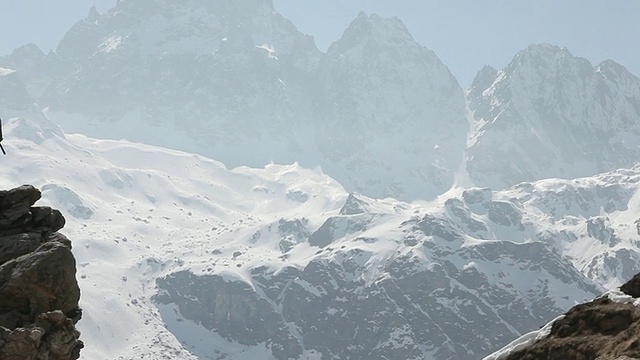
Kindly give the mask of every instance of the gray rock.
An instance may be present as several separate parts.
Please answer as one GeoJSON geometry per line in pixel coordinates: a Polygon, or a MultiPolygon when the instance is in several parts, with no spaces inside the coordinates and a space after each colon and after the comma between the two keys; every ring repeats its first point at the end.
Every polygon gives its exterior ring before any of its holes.
{"type": "Polygon", "coordinates": [[[551,178],[576,178],[632,166],[640,155],[640,79],[615,62],[608,60],[594,66],[585,59],[574,56],[567,49],[547,44],[534,44],[517,54],[507,66],[499,71],[487,68],[479,72],[468,94],[469,105],[474,114],[473,140],[466,151],[467,170],[475,185],[501,189],[523,182],[551,178]]]}
{"type": "Polygon", "coordinates": [[[56,231],[63,227],[65,221],[60,212],[47,207],[32,207],[40,196],[40,191],[31,186],[23,186],[12,190],[0,192],[0,267],[0,359],[41,359],[64,360],[77,359],[83,344],[74,325],[81,318],[81,311],[78,306],[80,291],[75,277],[76,273],[75,260],[71,251],[71,241],[56,231]]]}

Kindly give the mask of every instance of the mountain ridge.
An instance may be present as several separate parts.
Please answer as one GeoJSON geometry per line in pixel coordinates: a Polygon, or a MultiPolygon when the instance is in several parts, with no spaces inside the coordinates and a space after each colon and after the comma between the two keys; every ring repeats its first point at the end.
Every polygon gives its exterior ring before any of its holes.
{"type": "Polygon", "coordinates": [[[0,60],[0,74],[0,95],[0,109],[5,121],[6,171],[0,185],[29,182],[43,189],[43,201],[60,209],[72,222],[67,231],[75,239],[86,318],[78,324],[88,345],[84,356],[133,359],[144,357],[198,359],[214,356],[240,359],[407,358],[477,359],[524,332],[638,273],[638,228],[640,168],[631,161],[610,165],[617,155],[635,154],[638,79],[613,62],[589,65],[565,49],[545,44],[529,46],[504,69],[483,68],[467,98],[473,117],[467,120],[464,91],[434,52],[415,42],[400,20],[362,14],[326,54],[320,53],[311,39],[257,1],[253,10],[225,20],[241,29],[227,34],[221,14],[192,13],[187,5],[164,2],[147,20],[116,12],[135,5],[141,11],[152,2],[131,1],[106,16],[95,12],[65,39],[60,53],[45,54],[29,45],[0,60]],[[178,149],[212,153],[211,157],[131,141],[103,140],[63,131],[68,124],[113,137],[135,133],[178,149]],[[477,186],[451,186],[463,167],[477,186]],[[617,146],[603,150],[592,142],[602,137],[617,146]],[[170,43],[186,47],[187,53],[165,52],[170,43]],[[212,34],[190,43],[190,31],[212,34]],[[113,323],[114,311],[130,321],[113,323]],[[572,137],[554,127],[557,123],[568,128],[572,137]],[[190,14],[200,21],[185,27],[190,14]],[[266,31],[276,40],[253,35],[266,31]],[[120,20],[127,26],[107,28],[120,20]],[[547,161],[534,167],[536,156],[547,161]]]}
{"type": "Polygon", "coordinates": [[[261,166],[271,161],[289,163],[295,161],[310,167],[321,166],[351,189],[380,197],[393,195],[406,198],[433,197],[447,190],[460,163],[468,124],[465,118],[463,92],[455,79],[434,53],[415,42],[402,22],[363,14],[354,20],[354,27],[364,26],[363,31],[349,31],[326,54],[318,51],[311,37],[300,33],[290,21],[259,6],[256,11],[233,12],[216,2],[214,12],[194,12],[197,5],[169,5],[171,13],[140,18],[128,15],[142,11],[146,2],[123,2],[106,14],[94,14],[69,31],[56,52],[44,56],[26,48],[0,62],[19,71],[35,99],[51,118],[68,131],[109,138],[122,138],[177,148],[218,158],[231,166],[261,166]],[[368,145],[362,127],[353,124],[365,124],[372,137],[382,139],[392,132],[397,145],[383,152],[376,143],[368,145]],[[341,50],[350,36],[370,45],[341,50]],[[370,79],[377,91],[362,87],[361,79],[370,79]],[[382,85],[392,80],[396,85],[386,91],[382,85]],[[340,121],[341,114],[348,114],[349,121],[340,121]],[[396,36],[404,41],[396,44],[396,36]],[[23,62],[35,65],[22,67],[23,62]]]}
{"type": "Polygon", "coordinates": [[[467,150],[467,170],[477,185],[498,188],[514,185],[522,181],[555,177],[574,178],[632,166],[636,162],[640,119],[640,79],[612,60],[593,66],[585,59],[575,57],[566,49],[546,44],[530,46],[518,54],[509,65],[494,74],[493,81],[481,77],[482,87],[473,87],[469,95],[469,102],[474,112],[474,129],[467,150]],[[602,73],[614,69],[609,77],[602,73]],[[512,138],[505,142],[505,136],[512,138]]]}
{"type": "Polygon", "coordinates": [[[504,203],[488,197],[489,218],[465,211],[466,203],[485,207],[473,191],[464,202],[442,199],[435,203],[406,203],[392,199],[373,199],[357,194],[350,195],[335,181],[320,172],[295,165],[268,165],[263,169],[239,168],[228,170],[223,164],[192,154],[121,141],[91,139],[84,136],[53,133],[36,143],[33,134],[46,127],[47,118],[28,120],[24,114],[7,120],[5,129],[12,157],[6,157],[7,177],[0,181],[31,180],[43,189],[43,203],[57,206],[70,220],[66,232],[74,239],[85,318],[79,324],[86,346],[82,356],[132,359],[147,356],[161,358],[166,354],[184,359],[205,358],[216,351],[231,357],[277,359],[289,356],[317,359],[333,355],[354,358],[375,352],[381,356],[474,359],[568,307],[574,299],[592,298],[601,288],[576,270],[571,262],[544,243],[517,243],[481,235],[493,232],[481,227],[520,230],[504,203]],[[501,331],[477,339],[472,348],[460,348],[475,330],[460,335],[459,325],[471,321],[492,329],[499,323],[501,331]],[[233,320],[224,332],[217,321],[222,314],[210,308],[215,304],[224,310],[230,296],[239,307],[232,307],[233,320]],[[193,284],[225,283],[212,294],[199,293],[180,279],[191,279],[193,284]],[[261,320],[242,309],[256,302],[271,315],[261,320]],[[377,339],[363,329],[394,328],[387,338],[377,339]],[[244,324],[257,324],[252,337],[237,337],[246,332],[244,324]],[[129,322],[113,323],[113,310],[125,315],[129,322]],[[194,308],[188,302],[203,296],[212,300],[194,308]],[[259,332],[259,323],[280,331],[276,334],[259,332]],[[541,280],[514,286],[522,276],[541,280]],[[340,346],[332,347],[325,340],[341,337],[340,346]],[[173,285],[176,281],[186,287],[177,295],[173,285]],[[367,317],[372,307],[388,309],[367,317]],[[345,204],[359,203],[358,209],[345,210],[345,204]],[[343,338],[352,338],[356,347],[347,346],[343,338]],[[29,131],[15,132],[26,121],[29,131]],[[499,271],[504,266],[515,269],[507,273],[499,271]],[[291,339],[291,346],[277,339],[291,339]]]}

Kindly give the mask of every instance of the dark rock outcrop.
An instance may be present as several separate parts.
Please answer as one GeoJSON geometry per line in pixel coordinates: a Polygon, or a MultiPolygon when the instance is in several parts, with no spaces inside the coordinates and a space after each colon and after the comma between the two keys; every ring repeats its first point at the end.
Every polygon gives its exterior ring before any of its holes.
{"type": "MultiPolygon", "coordinates": [[[[573,308],[561,319],[554,322],[549,336],[527,348],[510,354],[505,360],[533,360],[552,359],[575,360],[631,360],[640,359],[640,308],[632,302],[621,302],[613,301],[607,297],[601,297],[590,302],[578,305],[573,308]]],[[[636,274],[629,282],[620,287],[621,291],[627,295],[636,298],[640,296],[640,274],[636,274]]]]}
{"type": "Polygon", "coordinates": [[[626,294],[631,296],[635,298],[639,298],[640,296],[640,273],[638,274],[637,274],[630,280],[626,283],[620,287],[620,290],[626,294]]]}
{"type": "Polygon", "coordinates": [[[63,360],[78,359],[83,343],[79,339],[80,334],[74,326],[81,317],[81,311],[78,305],[80,292],[76,279],[76,265],[71,250],[71,242],[63,235],[56,232],[64,226],[65,220],[60,211],[45,207],[32,207],[41,196],[40,191],[32,186],[25,185],[8,191],[0,191],[0,359],[20,360],[33,359],[63,360]]]}

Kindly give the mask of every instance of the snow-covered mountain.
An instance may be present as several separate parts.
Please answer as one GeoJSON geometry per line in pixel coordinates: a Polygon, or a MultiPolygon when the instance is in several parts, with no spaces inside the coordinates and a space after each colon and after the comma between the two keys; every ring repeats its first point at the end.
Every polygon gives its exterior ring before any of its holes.
{"type": "MultiPolygon", "coordinates": [[[[354,359],[383,358],[430,359],[476,359],[572,306],[601,292],[601,288],[574,267],[575,259],[565,256],[561,247],[527,235],[540,232],[536,225],[551,221],[546,208],[517,195],[525,191],[517,188],[502,193],[479,189],[454,192],[431,202],[407,203],[392,199],[377,200],[345,191],[341,185],[324,174],[295,165],[269,165],[261,169],[242,167],[230,170],[220,163],[197,155],[124,141],[101,140],[63,133],[44,116],[3,104],[0,111],[12,114],[5,119],[5,147],[11,156],[3,157],[5,171],[0,184],[4,188],[30,182],[43,190],[43,204],[59,208],[68,219],[65,232],[74,244],[84,316],[78,325],[86,345],[82,358],[135,359],[147,358],[186,359],[228,358],[239,359],[354,359]]],[[[611,201],[619,212],[626,198],[614,191],[592,198],[593,206],[611,201]]]]}
{"type": "MultiPolygon", "coordinates": [[[[558,255],[541,243],[518,244],[506,241],[478,241],[457,230],[458,225],[422,206],[347,196],[339,185],[323,175],[293,166],[269,166],[261,171],[247,168],[228,171],[221,164],[192,155],[121,142],[92,140],[78,135],[65,140],[57,136],[38,146],[25,139],[16,140],[9,150],[21,153],[8,164],[10,178],[34,183],[43,189],[44,202],[62,209],[69,220],[66,233],[73,240],[78,262],[84,319],[78,324],[86,344],[85,358],[161,358],[202,359],[219,357],[280,359],[293,358],[447,358],[474,359],[577,302],[591,297],[600,290],[558,255]],[[128,321],[112,321],[115,313],[128,321]],[[359,215],[352,203],[361,202],[359,215]],[[538,279],[523,284],[522,278],[538,279]],[[351,207],[341,207],[350,198],[351,207]],[[44,157],[42,150],[56,157],[44,157]]],[[[7,128],[9,136],[25,120],[11,119],[7,128]]]]}
{"type": "Polygon", "coordinates": [[[69,220],[64,232],[73,240],[85,315],[81,323],[86,359],[478,359],[575,305],[621,283],[639,271],[640,166],[632,166],[639,154],[640,80],[610,60],[595,67],[565,50],[549,45],[531,45],[500,71],[486,66],[477,76],[466,98],[473,119],[467,122],[464,93],[434,53],[415,42],[401,21],[361,13],[325,54],[318,51],[311,37],[300,33],[291,22],[276,13],[270,0],[213,1],[123,0],[107,14],[92,13],[68,32],[56,51],[46,54],[29,44],[0,59],[0,113],[5,125],[2,189],[29,182],[42,190],[45,203],[60,209],[69,220]],[[481,187],[451,187],[468,183],[481,187]]]}
{"type": "Polygon", "coordinates": [[[474,122],[466,157],[467,171],[476,185],[498,189],[522,182],[557,177],[570,179],[632,166],[640,157],[640,79],[615,62],[608,60],[593,67],[586,59],[573,56],[567,49],[547,44],[530,45],[515,57],[510,64],[500,71],[487,67],[478,74],[468,94],[470,107],[474,114],[474,122]]]}
{"type": "Polygon", "coordinates": [[[185,2],[130,0],[121,2],[107,14],[92,13],[69,30],[55,52],[45,55],[28,46],[17,50],[3,62],[11,68],[20,70],[31,94],[42,108],[46,107],[50,116],[71,130],[105,137],[126,138],[218,155],[229,163],[238,164],[252,163],[263,165],[289,147],[300,147],[295,134],[300,113],[295,109],[296,103],[292,100],[300,91],[295,76],[308,71],[304,67],[314,63],[319,55],[311,37],[299,33],[293,24],[274,12],[270,0],[236,1],[193,1],[185,2]],[[279,147],[270,151],[269,146],[279,147]]]}
{"type": "Polygon", "coordinates": [[[351,190],[377,197],[392,195],[406,199],[431,198],[449,189],[462,158],[468,124],[465,118],[463,92],[455,79],[434,53],[415,42],[400,20],[361,14],[325,55],[318,51],[312,37],[300,33],[293,24],[275,11],[270,0],[161,1],[125,0],[104,15],[95,11],[71,28],[54,52],[46,55],[30,44],[0,60],[0,66],[20,70],[29,92],[53,120],[69,132],[78,132],[103,138],[122,138],[194,152],[218,159],[230,165],[262,166],[272,160],[281,163],[298,162],[309,167],[320,166],[351,190]]]}
{"type": "Polygon", "coordinates": [[[348,179],[339,178],[350,189],[367,189],[383,186],[385,190],[370,195],[399,196],[406,198],[429,198],[442,193],[450,188],[463,157],[463,152],[469,126],[465,116],[463,92],[455,79],[434,53],[415,41],[401,21],[397,18],[385,19],[378,16],[360,13],[338,41],[332,44],[320,63],[319,74],[321,89],[314,112],[317,116],[318,126],[315,136],[321,152],[331,160],[324,168],[331,174],[350,169],[348,179]],[[383,183],[376,186],[383,179],[383,183]]]}

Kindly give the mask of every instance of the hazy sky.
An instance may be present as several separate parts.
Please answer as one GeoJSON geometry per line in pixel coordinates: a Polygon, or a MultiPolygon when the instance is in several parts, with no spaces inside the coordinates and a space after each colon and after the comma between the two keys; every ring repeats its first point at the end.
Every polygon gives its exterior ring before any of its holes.
{"type": "MultiPolygon", "coordinates": [[[[295,23],[302,32],[314,35],[319,48],[323,50],[338,38],[360,10],[385,16],[396,16],[403,20],[417,41],[435,51],[465,88],[471,81],[476,73],[485,63],[500,69],[517,53],[531,43],[545,42],[566,47],[575,55],[585,57],[595,64],[606,59],[613,59],[640,76],[640,46],[638,42],[640,34],[640,0],[610,0],[606,1],[584,0],[486,0],[273,0],[276,9],[295,23]]],[[[15,47],[31,42],[35,43],[45,51],[53,49],[71,25],[87,15],[90,7],[95,6],[104,12],[116,1],[111,0],[0,0],[0,55],[9,54],[15,47]]]]}

